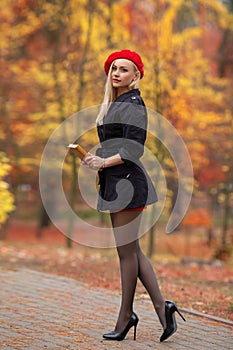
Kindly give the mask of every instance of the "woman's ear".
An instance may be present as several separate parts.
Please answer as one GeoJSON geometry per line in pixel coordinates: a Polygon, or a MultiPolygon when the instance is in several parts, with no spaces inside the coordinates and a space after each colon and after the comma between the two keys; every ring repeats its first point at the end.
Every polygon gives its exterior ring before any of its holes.
{"type": "Polygon", "coordinates": [[[134,81],[135,81],[139,78],[140,74],[140,72],[138,70],[135,74],[134,81]]]}

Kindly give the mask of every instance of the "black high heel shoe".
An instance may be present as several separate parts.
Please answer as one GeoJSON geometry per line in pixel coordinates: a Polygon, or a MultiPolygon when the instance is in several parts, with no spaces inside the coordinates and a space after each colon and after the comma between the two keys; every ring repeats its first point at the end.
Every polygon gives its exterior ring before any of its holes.
{"type": "Polygon", "coordinates": [[[173,334],[175,333],[177,329],[177,325],[175,317],[175,312],[177,312],[184,321],[186,321],[185,319],[179,311],[175,303],[171,301],[165,301],[165,310],[166,322],[167,326],[162,335],[160,338],[160,342],[162,342],[167,339],[173,334]]]}
{"type": "Polygon", "coordinates": [[[124,339],[131,328],[132,327],[134,327],[134,340],[136,340],[136,328],[139,321],[139,320],[136,314],[133,312],[130,318],[128,323],[122,332],[118,332],[114,331],[103,335],[103,338],[107,340],[114,340],[121,341],[124,339]]]}

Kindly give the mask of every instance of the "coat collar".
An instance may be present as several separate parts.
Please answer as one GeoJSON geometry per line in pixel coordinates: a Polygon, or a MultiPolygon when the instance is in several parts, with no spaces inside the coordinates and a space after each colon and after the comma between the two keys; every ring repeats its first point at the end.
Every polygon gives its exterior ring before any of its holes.
{"type": "Polygon", "coordinates": [[[123,102],[133,96],[140,96],[140,92],[139,89],[134,89],[132,90],[127,91],[129,92],[124,93],[118,97],[117,98],[115,101],[116,102],[123,102]]]}

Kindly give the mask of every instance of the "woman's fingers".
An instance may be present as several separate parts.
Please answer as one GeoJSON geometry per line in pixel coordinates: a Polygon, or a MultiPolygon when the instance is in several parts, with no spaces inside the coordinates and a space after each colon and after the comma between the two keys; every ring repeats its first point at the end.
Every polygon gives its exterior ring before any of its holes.
{"type": "Polygon", "coordinates": [[[86,155],[84,159],[82,160],[88,165],[92,162],[95,157],[94,155],[88,155],[90,154],[86,155]]]}
{"type": "Polygon", "coordinates": [[[84,157],[81,163],[83,165],[85,165],[89,167],[90,168],[95,169],[95,170],[100,168],[103,164],[103,159],[99,157],[92,155],[94,154],[88,153],[85,158],[84,157]]]}
{"type": "Polygon", "coordinates": [[[92,154],[87,154],[84,159],[83,158],[82,164],[87,166],[93,169],[98,169],[102,166],[103,162],[103,159],[97,156],[91,155],[92,154]]]}

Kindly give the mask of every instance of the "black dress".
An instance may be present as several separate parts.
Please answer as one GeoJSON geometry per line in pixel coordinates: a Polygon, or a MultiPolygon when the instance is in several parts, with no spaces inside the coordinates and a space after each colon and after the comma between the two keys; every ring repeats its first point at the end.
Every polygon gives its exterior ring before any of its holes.
{"type": "Polygon", "coordinates": [[[97,129],[101,147],[97,149],[96,155],[105,158],[112,156],[119,153],[124,163],[119,165],[108,167],[99,172],[99,182],[100,188],[97,209],[101,211],[107,211],[105,210],[115,211],[127,209],[132,209],[145,206],[157,202],[157,195],[150,178],[139,159],[143,154],[147,131],[147,114],[145,106],[138,89],[133,89],[119,96],[111,105],[103,121],[103,125],[98,125],[97,129]]]}

